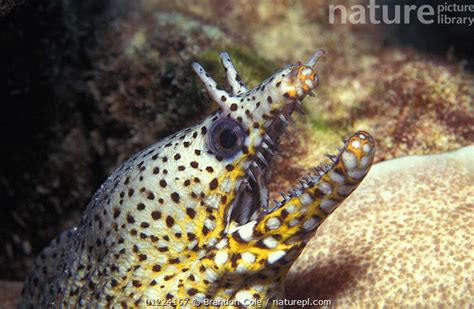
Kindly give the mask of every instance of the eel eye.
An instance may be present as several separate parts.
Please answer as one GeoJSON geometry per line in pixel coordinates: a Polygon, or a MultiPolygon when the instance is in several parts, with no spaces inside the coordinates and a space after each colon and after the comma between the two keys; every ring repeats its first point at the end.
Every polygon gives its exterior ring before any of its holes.
{"type": "Polygon", "coordinates": [[[245,133],[241,125],[236,121],[230,118],[218,119],[211,127],[208,137],[207,144],[211,151],[220,156],[225,157],[230,157],[236,154],[241,148],[244,143],[245,137],[245,133]]]}

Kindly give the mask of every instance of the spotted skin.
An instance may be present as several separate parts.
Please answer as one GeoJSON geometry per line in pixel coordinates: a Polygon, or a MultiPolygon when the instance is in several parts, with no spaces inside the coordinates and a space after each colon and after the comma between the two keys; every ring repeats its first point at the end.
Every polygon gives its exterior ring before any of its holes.
{"type": "MultiPolygon", "coordinates": [[[[200,123],[176,133],[139,152],[112,174],[95,194],[86,209],[78,226],[62,234],[43,250],[37,259],[34,270],[26,280],[19,308],[56,307],[112,307],[116,308],[147,307],[147,301],[159,300],[173,306],[180,299],[231,299],[243,303],[248,299],[261,300],[283,298],[283,284],[287,271],[317,228],[363,179],[371,166],[375,150],[375,142],[368,133],[359,131],[349,138],[331,164],[315,169],[315,173],[308,175],[280,201],[266,203],[264,184],[278,141],[287,124],[292,111],[300,109],[300,101],[320,83],[313,67],[324,52],[318,50],[306,64],[297,63],[280,70],[254,88],[249,90],[241,80],[227,52],[220,55],[231,87],[230,93],[221,89],[198,63],[192,65],[211,97],[221,108],[200,123]],[[214,146],[213,130],[225,118],[242,129],[242,142],[232,155],[221,155],[214,146]]],[[[192,307],[190,303],[180,303],[181,307],[192,307]]]]}

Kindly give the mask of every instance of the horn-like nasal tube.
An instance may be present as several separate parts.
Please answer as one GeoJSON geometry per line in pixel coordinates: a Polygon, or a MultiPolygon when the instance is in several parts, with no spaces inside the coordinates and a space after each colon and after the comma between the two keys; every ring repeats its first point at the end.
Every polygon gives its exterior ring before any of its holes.
{"type": "Polygon", "coordinates": [[[306,64],[307,66],[314,67],[319,59],[320,58],[325,54],[325,50],[323,49],[318,49],[308,61],[306,64]]]}

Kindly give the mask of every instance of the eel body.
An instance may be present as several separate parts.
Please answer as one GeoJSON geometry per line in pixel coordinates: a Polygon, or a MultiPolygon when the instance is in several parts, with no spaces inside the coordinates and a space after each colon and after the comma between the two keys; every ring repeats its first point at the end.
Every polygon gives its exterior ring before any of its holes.
{"type": "Polygon", "coordinates": [[[174,134],[139,152],[117,169],[93,196],[77,227],[63,233],[41,252],[22,292],[20,308],[121,308],[159,306],[192,308],[200,304],[208,306],[219,305],[218,301],[229,301],[228,306],[273,307],[272,301],[284,298],[283,285],[287,272],[317,228],[360,183],[371,167],[375,151],[375,140],[367,132],[359,131],[349,136],[337,154],[330,157],[331,161],[312,170],[293,188],[282,194],[282,199],[269,201],[266,184],[271,181],[272,164],[280,138],[286,127],[293,111],[301,109],[301,100],[318,86],[319,82],[315,69],[316,62],[325,53],[320,49],[304,64],[298,63],[282,68],[253,89],[249,89],[241,80],[228,54],[224,52],[219,54],[230,85],[230,91],[222,90],[198,63],[192,65],[205,86],[210,98],[221,107],[201,122],[174,134]]]}

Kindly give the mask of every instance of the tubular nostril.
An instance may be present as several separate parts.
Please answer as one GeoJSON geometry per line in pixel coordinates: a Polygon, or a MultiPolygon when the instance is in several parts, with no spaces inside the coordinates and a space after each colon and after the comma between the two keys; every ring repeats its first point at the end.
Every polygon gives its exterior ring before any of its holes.
{"type": "Polygon", "coordinates": [[[321,49],[316,51],[306,64],[307,66],[314,67],[320,58],[325,54],[325,50],[321,49]]]}

